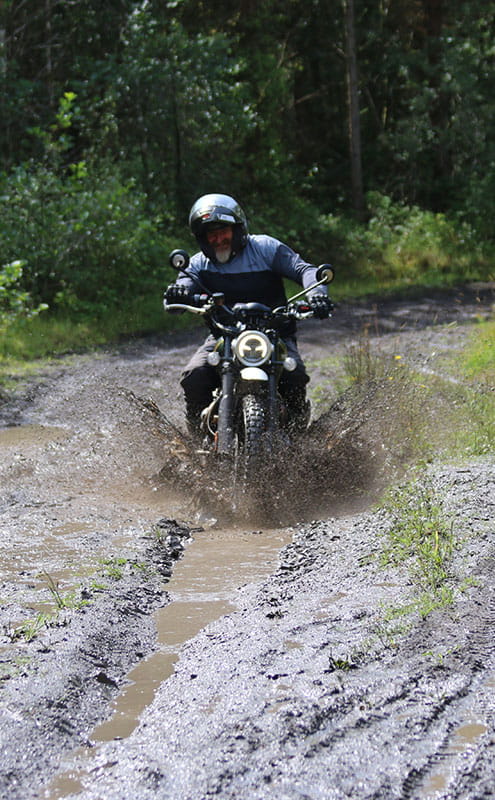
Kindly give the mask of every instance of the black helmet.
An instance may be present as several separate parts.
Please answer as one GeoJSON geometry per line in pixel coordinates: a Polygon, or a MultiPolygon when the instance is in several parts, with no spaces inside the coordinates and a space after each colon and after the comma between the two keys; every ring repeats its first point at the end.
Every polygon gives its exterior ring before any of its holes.
{"type": "Polygon", "coordinates": [[[210,194],[200,197],[192,206],[189,217],[189,223],[191,231],[196,238],[204,254],[214,261],[214,251],[208,244],[206,237],[206,229],[213,224],[218,224],[232,225],[234,230],[232,246],[233,254],[238,253],[247,243],[248,228],[246,215],[235,199],[227,195],[221,194],[210,194]]]}

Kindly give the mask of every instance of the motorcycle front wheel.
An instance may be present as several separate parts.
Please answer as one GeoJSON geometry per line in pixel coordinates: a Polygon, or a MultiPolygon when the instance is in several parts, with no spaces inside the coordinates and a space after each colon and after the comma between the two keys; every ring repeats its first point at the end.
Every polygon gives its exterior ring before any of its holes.
{"type": "Polygon", "coordinates": [[[263,401],[258,395],[248,394],[242,398],[242,428],[239,439],[239,457],[243,486],[246,490],[255,489],[261,478],[260,471],[263,460],[265,427],[265,409],[263,401]]]}

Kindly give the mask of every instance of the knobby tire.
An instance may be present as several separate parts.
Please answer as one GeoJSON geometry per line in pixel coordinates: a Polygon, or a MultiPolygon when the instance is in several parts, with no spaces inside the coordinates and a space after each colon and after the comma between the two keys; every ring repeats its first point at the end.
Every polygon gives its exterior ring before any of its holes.
{"type": "Polygon", "coordinates": [[[258,396],[247,394],[242,401],[243,439],[241,446],[241,460],[243,472],[244,485],[246,489],[255,488],[260,478],[260,468],[262,464],[264,447],[265,425],[265,411],[264,404],[258,396]]]}

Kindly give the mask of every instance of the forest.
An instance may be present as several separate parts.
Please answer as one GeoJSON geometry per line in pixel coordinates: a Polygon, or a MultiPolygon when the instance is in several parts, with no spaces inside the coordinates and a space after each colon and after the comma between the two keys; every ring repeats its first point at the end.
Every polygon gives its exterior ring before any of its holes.
{"type": "Polygon", "coordinates": [[[348,292],[493,279],[495,195],[495,2],[488,0],[242,0],[238,2],[189,0],[5,0],[0,3],[0,328],[11,330],[15,320],[35,315],[81,319],[125,316],[127,328],[142,329],[160,314],[161,291],[172,278],[166,255],[173,246],[195,247],[187,227],[188,210],[199,194],[215,191],[234,195],[247,211],[251,231],[277,235],[314,262],[330,261],[336,265],[340,290],[348,292]]]}

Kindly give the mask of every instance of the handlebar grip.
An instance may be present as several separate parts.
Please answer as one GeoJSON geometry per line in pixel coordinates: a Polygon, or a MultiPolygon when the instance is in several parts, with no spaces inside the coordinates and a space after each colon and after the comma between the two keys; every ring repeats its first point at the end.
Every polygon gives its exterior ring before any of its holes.
{"type": "Polygon", "coordinates": [[[205,313],[204,308],[190,305],[186,304],[174,303],[168,304],[164,299],[163,306],[164,310],[171,313],[188,311],[188,312],[201,315],[205,313]]]}

